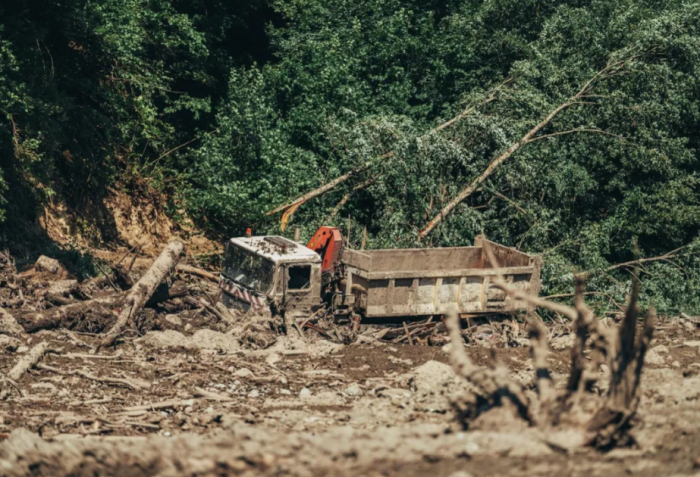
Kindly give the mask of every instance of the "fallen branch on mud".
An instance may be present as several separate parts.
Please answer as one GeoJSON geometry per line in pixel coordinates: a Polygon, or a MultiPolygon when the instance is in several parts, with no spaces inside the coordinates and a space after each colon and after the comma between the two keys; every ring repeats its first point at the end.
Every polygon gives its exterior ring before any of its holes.
{"type": "Polygon", "coordinates": [[[101,377],[95,376],[83,370],[77,370],[66,372],[54,367],[41,364],[37,366],[41,369],[63,375],[76,375],[94,381],[109,385],[116,386],[126,387],[133,390],[141,390],[150,388],[150,383],[124,378],[101,377]]]}
{"type": "Polygon", "coordinates": [[[175,241],[170,243],[163,251],[143,277],[136,283],[127,296],[124,308],[120,313],[114,326],[105,335],[99,347],[109,346],[113,344],[128,322],[146,303],[160,284],[174,269],[180,257],[184,252],[185,248],[182,242],[175,241]]]}

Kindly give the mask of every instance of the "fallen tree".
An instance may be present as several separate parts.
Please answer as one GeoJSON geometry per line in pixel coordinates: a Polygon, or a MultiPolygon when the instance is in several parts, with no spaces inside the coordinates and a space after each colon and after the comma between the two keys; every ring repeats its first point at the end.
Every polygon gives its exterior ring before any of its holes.
{"type": "Polygon", "coordinates": [[[119,315],[115,324],[104,336],[100,344],[100,347],[110,346],[114,343],[132,316],[136,314],[146,303],[160,284],[175,268],[179,259],[185,250],[184,243],[177,241],[169,243],[150,268],[132,288],[126,297],[124,306],[119,315]]]}
{"type": "MultiPolygon", "coordinates": [[[[266,213],[266,215],[270,215],[284,211],[281,221],[281,227],[284,231],[289,220],[299,207],[309,200],[324,194],[357,175],[369,169],[372,162],[367,162],[345,174],[344,174],[314,190],[307,193],[266,213]]],[[[489,90],[483,100],[474,104],[470,104],[456,116],[429,131],[427,135],[439,132],[452,126],[462,119],[475,111],[479,107],[492,102],[496,100],[504,87],[512,82],[512,78],[508,78],[496,87],[489,90]]],[[[356,185],[353,189],[344,196],[332,212],[330,218],[334,217],[340,209],[350,198],[354,192],[370,185],[378,178],[374,176],[365,181],[356,185]]],[[[378,159],[386,159],[394,156],[394,152],[390,151],[379,156],[378,159]]]]}
{"type": "Polygon", "coordinates": [[[582,100],[589,94],[597,82],[620,73],[627,63],[627,59],[608,63],[605,68],[599,71],[584,84],[579,91],[555,107],[547,116],[528,131],[518,140],[492,161],[488,165],[484,171],[476,178],[453,199],[447,203],[419,234],[421,238],[426,236],[460,203],[473,194],[482,183],[503,163],[522,147],[530,143],[550,137],[582,132],[612,135],[604,131],[590,128],[579,128],[540,136],[536,135],[548,125],[562,112],[575,105],[584,104],[582,100]]]}

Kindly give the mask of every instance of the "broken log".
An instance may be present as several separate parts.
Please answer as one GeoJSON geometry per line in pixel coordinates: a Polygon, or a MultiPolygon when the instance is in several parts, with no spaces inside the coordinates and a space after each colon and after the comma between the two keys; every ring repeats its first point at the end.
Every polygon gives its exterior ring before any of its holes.
{"type": "MultiPolygon", "coordinates": [[[[94,315],[115,316],[114,309],[120,309],[125,306],[128,292],[123,292],[116,294],[95,298],[87,301],[77,302],[40,311],[22,313],[10,318],[18,323],[21,332],[32,333],[42,330],[47,330],[61,328],[71,328],[70,323],[76,321],[83,321],[86,315],[94,315]]],[[[183,282],[177,282],[171,287],[158,287],[153,295],[144,306],[151,307],[170,299],[186,296],[190,291],[183,282]]],[[[10,334],[2,331],[4,320],[0,310],[0,333],[10,334]]]]}
{"type": "Polygon", "coordinates": [[[24,374],[26,372],[37,364],[41,360],[48,349],[48,342],[41,342],[35,346],[24,356],[17,363],[10,371],[7,376],[9,378],[14,381],[18,381],[24,374]]]}
{"type": "Polygon", "coordinates": [[[128,322],[130,318],[142,308],[153,294],[162,281],[174,270],[181,255],[184,253],[185,247],[183,243],[178,241],[173,241],[163,251],[143,277],[136,283],[127,296],[124,307],[120,313],[114,326],[105,335],[99,347],[109,346],[113,344],[128,322]]]}

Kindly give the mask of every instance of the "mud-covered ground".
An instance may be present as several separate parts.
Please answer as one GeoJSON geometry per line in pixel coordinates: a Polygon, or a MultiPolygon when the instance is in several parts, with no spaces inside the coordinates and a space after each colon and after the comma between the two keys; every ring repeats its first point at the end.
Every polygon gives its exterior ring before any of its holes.
{"type": "MultiPolygon", "coordinates": [[[[468,430],[458,427],[450,397],[467,391],[450,366],[446,347],[378,341],[367,331],[352,345],[331,342],[312,330],[278,337],[269,348],[243,345],[213,317],[191,309],[173,313],[158,308],[151,330],[128,330],[116,346],[97,350],[98,335],[56,328],[18,336],[0,335],[0,372],[4,376],[39,343],[46,342],[50,351],[15,383],[1,382],[4,400],[0,401],[0,476],[212,476],[257,475],[327,476],[346,475],[392,476],[444,475],[448,476],[625,475],[693,475],[700,472],[700,330],[692,319],[668,318],[658,322],[643,374],[641,403],[633,433],[638,445],[604,453],[587,448],[569,451],[564,436],[529,428],[520,420],[477,420],[468,430]]],[[[530,383],[533,367],[522,326],[496,326],[480,328],[466,349],[475,364],[487,366],[496,359],[506,365],[516,379],[530,383]],[[505,336],[504,329],[520,330],[505,336]]],[[[549,361],[556,383],[561,386],[568,370],[571,338],[564,323],[551,328],[549,361]]]]}

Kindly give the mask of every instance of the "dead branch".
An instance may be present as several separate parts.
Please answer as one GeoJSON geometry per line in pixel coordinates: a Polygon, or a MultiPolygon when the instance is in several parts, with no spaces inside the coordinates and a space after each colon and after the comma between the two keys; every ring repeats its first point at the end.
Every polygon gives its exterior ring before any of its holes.
{"type": "Polygon", "coordinates": [[[76,370],[68,372],[65,372],[58,368],[46,365],[40,364],[36,367],[58,374],[65,375],[76,375],[94,381],[109,385],[126,387],[133,390],[149,389],[151,384],[140,380],[132,380],[125,378],[99,377],[93,375],[87,372],[80,370],[76,370]]]}
{"type": "MultiPolygon", "coordinates": [[[[84,316],[90,313],[110,316],[115,313],[111,309],[121,308],[125,305],[128,293],[123,292],[82,302],[77,302],[40,311],[17,314],[16,318],[23,330],[30,334],[40,330],[66,327],[66,324],[72,321],[72,317],[84,316]]],[[[144,306],[154,306],[163,301],[183,296],[188,292],[187,287],[178,287],[176,282],[175,286],[168,287],[167,293],[161,293],[158,289],[144,306]]]]}
{"type": "Polygon", "coordinates": [[[422,238],[428,234],[460,203],[468,197],[503,163],[508,159],[523,146],[533,141],[536,135],[544,128],[551,123],[553,119],[563,111],[576,104],[580,104],[581,97],[585,95],[593,86],[596,82],[617,71],[624,66],[625,62],[610,63],[591,78],[590,78],[578,92],[556,107],[542,120],[489,164],[486,169],[441,210],[418,235],[422,238]]]}
{"type": "MultiPolygon", "coordinates": [[[[557,398],[559,404],[550,414],[549,424],[561,422],[565,414],[573,412],[582,392],[589,390],[597,378],[598,369],[602,358],[610,369],[609,386],[604,402],[588,420],[585,427],[587,443],[600,448],[609,448],[621,442],[631,442],[629,431],[639,403],[639,388],[645,353],[652,338],[655,316],[654,310],[650,310],[646,317],[641,335],[636,337],[638,309],[639,283],[635,273],[633,288],[622,323],[618,329],[601,327],[591,311],[584,303],[584,279],[579,276],[576,281],[576,291],[574,297],[575,310],[568,307],[565,315],[574,317],[574,326],[576,330],[576,338],[571,351],[572,357],[571,370],[565,392],[557,398]],[[595,352],[591,365],[587,368],[583,351],[590,336],[591,349],[595,352]]],[[[540,379],[544,371],[549,372],[543,359],[543,335],[535,329],[535,335],[532,344],[540,402],[545,404],[552,401],[551,388],[540,379]],[[543,389],[548,394],[542,395],[543,389]],[[545,384],[544,389],[539,384],[545,384]]],[[[523,296],[519,290],[506,283],[499,275],[492,280],[493,285],[505,291],[507,295],[553,310],[561,310],[561,305],[554,306],[549,301],[530,296],[523,296]]],[[[494,255],[486,243],[485,250],[492,264],[497,267],[494,255]]]]}
{"type": "MultiPolygon", "coordinates": [[[[1,381],[7,382],[9,384],[18,391],[22,397],[23,393],[16,382],[30,369],[36,366],[46,353],[48,350],[48,343],[42,342],[32,348],[27,354],[23,356],[1,381]]],[[[0,394],[0,401],[6,399],[9,394],[9,390],[3,390],[0,394]]]]}
{"type": "Polygon", "coordinates": [[[226,396],[205,390],[199,387],[196,387],[195,390],[196,391],[195,395],[201,397],[211,400],[222,402],[227,402],[234,401],[233,397],[226,396]]]}
{"type": "Polygon", "coordinates": [[[183,264],[177,264],[176,269],[179,272],[197,276],[204,278],[217,283],[219,282],[219,277],[210,272],[197,267],[192,266],[183,264]]]}
{"type": "Polygon", "coordinates": [[[26,372],[37,364],[41,360],[48,350],[48,342],[41,342],[35,346],[25,355],[24,355],[10,371],[7,375],[7,377],[14,381],[18,381],[24,374],[26,372]]]}
{"type": "Polygon", "coordinates": [[[503,88],[505,86],[513,82],[513,77],[508,77],[498,86],[489,91],[487,97],[482,101],[474,105],[468,106],[459,114],[446,122],[441,124],[432,130],[431,132],[438,132],[449,127],[470,114],[477,108],[493,101],[497,99],[497,96],[503,88]]]}
{"type": "Polygon", "coordinates": [[[570,130],[564,131],[538,136],[533,138],[529,141],[530,143],[538,141],[544,139],[566,135],[577,133],[587,133],[598,134],[613,137],[621,140],[628,143],[628,138],[623,136],[619,135],[595,128],[576,128],[570,130]]]}
{"type": "Polygon", "coordinates": [[[141,382],[123,378],[98,377],[81,370],[71,371],[71,374],[77,375],[87,379],[110,385],[121,386],[129,388],[133,390],[150,389],[150,383],[141,382]]]}
{"type": "Polygon", "coordinates": [[[107,332],[98,348],[112,345],[127,324],[130,318],[141,310],[160,284],[171,272],[175,267],[180,257],[184,252],[185,248],[183,242],[175,241],[169,244],[163,251],[143,277],[139,280],[126,297],[126,303],[123,309],[120,313],[116,322],[112,329],[107,332]]]}
{"type": "MultiPolygon", "coordinates": [[[[632,268],[648,263],[660,261],[667,261],[675,257],[683,250],[689,246],[689,243],[678,248],[658,256],[638,259],[613,265],[600,271],[603,273],[607,273],[622,268],[632,268]]],[[[584,279],[588,278],[591,274],[596,272],[596,270],[590,270],[580,273],[577,275],[584,279]]]]}
{"type": "MultiPolygon", "coordinates": [[[[356,174],[368,169],[372,164],[368,162],[324,185],[266,213],[266,215],[271,215],[280,212],[285,211],[281,221],[283,231],[294,212],[304,203],[311,199],[323,194],[349,179],[356,174]]],[[[453,118],[431,130],[429,134],[439,132],[451,126],[473,112],[479,107],[489,103],[497,99],[498,94],[504,86],[512,82],[513,78],[508,78],[497,87],[491,90],[486,98],[482,101],[473,106],[469,106],[453,118]]],[[[335,216],[340,208],[349,200],[350,196],[347,194],[336,207],[330,217],[335,216]]],[[[383,159],[393,157],[394,153],[392,150],[379,156],[379,159],[383,159]]]]}
{"type": "Polygon", "coordinates": [[[528,315],[527,320],[529,327],[529,335],[533,362],[535,369],[535,374],[537,389],[540,399],[540,410],[545,412],[555,396],[551,374],[548,367],[547,361],[549,350],[547,340],[547,330],[541,319],[533,313],[528,315]]]}

